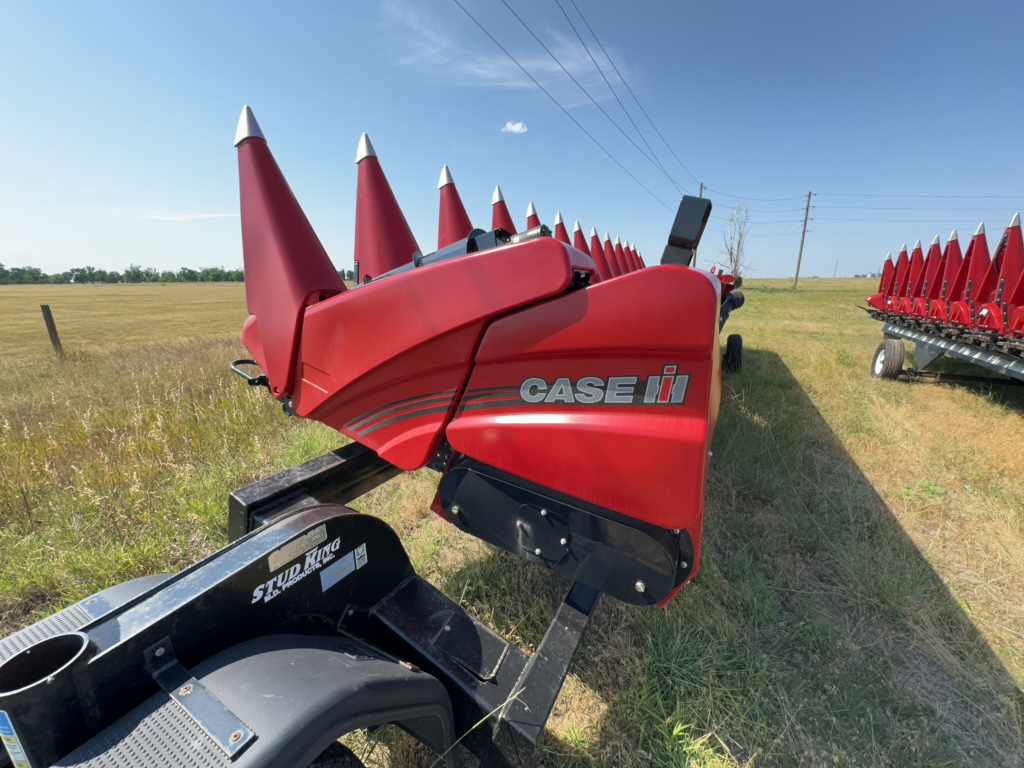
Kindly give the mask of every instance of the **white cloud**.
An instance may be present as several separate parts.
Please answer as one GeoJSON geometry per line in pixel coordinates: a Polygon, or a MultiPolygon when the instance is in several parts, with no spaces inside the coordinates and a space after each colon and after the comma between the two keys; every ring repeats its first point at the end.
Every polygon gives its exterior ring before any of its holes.
{"type": "MultiPolygon", "coordinates": [[[[507,55],[496,48],[469,19],[456,10],[445,13],[430,9],[409,0],[386,0],[381,5],[382,18],[392,32],[398,54],[398,63],[459,84],[506,88],[536,88],[535,84],[507,55]]],[[[531,47],[524,50],[513,48],[511,52],[528,72],[566,108],[590,104],[589,100],[547,53],[535,51],[531,47]]],[[[546,45],[599,103],[613,98],[587,52],[578,40],[554,31],[546,30],[546,45]]],[[[612,51],[619,69],[633,84],[641,79],[632,69],[624,56],[612,51]]],[[[592,46],[592,52],[606,73],[612,73],[612,65],[601,51],[592,46]]],[[[506,21],[512,28],[519,25],[512,19],[506,21]]]]}
{"type": "Polygon", "coordinates": [[[522,134],[528,131],[527,125],[523,121],[514,122],[508,121],[501,130],[501,132],[516,134],[522,134]]]}

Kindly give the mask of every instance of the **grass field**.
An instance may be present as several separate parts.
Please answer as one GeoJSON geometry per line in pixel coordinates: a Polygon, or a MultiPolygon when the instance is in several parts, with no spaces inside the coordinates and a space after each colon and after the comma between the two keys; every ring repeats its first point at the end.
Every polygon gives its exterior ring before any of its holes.
{"type": "MultiPolygon", "coordinates": [[[[553,715],[537,764],[556,766],[1021,766],[1024,762],[1024,489],[1021,478],[1024,395],[1008,387],[872,380],[868,367],[882,327],[855,307],[874,286],[863,280],[804,280],[796,293],[783,281],[750,281],[746,302],[726,328],[745,337],[744,371],[727,378],[708,485],[703,571],[666,610],[639,610],[603,599],[553,715]]],[[[246,387],[226,370],[229,359],[245,355],[236,338],[246,313],[241,285],[0,287],[0,559],[0,632],[7,633],[93,591],[134,576],[180,568],[225,543],[226,494],[231,489],[337,446],[339,436],[324,427],[285,418],[270,397],[246,387]],[[53,356],[38,308],[50,303],[68,356],[53,356]]],[[[428,511],[436,476],[425,470],[400,477],[353,505],[384,518],[399,531],[419,571],[526,650],[537,646],[565,586],[547,572],[464,536],[428,511]]],[[[430,765],[432,760],[400,734],[384,732],[379,741],[360,743],[369,765],[430,765]]]]}

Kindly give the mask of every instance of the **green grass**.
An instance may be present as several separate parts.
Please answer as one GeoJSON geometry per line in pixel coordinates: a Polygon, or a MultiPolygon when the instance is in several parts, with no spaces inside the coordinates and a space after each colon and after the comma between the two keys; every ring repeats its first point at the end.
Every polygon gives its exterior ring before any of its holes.
{"type": "MultiPolygon", "coordinates": [[[[665,610],[640,610],[603,598],[550,721],[536,764],[556,766],[1016,766],[1024,763],[1024,609],[1024,491],[1020,476],[1024,397],[999,387],[875,381],[867,371],[882,328],[854,306],[873,288],[868,281],[806,279],[795,293],[782,281],[750,281],[746,301],[726,328],[745,335],[744,371],[726,379],[707,493],[702,571],[665,610]]],[[[0,287],[0,349],[7,363],[0,390],[0,629],[8,633],[87,593],[130,577],[180,568],[223,544],[227,491],[337,446],[339,436],[324,427],[285,418],[271,398],[244,385],[227,371],[226,361],[245,354],[235,338],[246,313],[238,286],[0,287]],[[51,303],[68,355],[60,361],[50,351],[37,304],[51,303]]],[[[432,471],[405,474],[354,504],[398,529],[419,572],[523,648],[535,648],[566,585],[549,573],[459,533],[427,510],[437,481],[432,471]]],[[[384,731],[358,743],[372,765],[430,765],[434,759],[400,733],[384,731]]]]}

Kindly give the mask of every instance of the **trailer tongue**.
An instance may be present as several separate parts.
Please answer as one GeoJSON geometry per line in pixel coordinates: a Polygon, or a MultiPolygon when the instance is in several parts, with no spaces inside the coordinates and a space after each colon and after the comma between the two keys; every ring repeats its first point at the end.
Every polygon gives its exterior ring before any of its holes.
{"type": "MultiPolygon", "coordinates": [[[[456,739],[491,765],[529,765],[529,747],[538,740],[601,593],[635,605],[666,605],[699,568],[704,486],[721,389],[720,327],[743,300],[730,281],[688,266],[710,212],[709,201],[684,197],[659,266],[646,267],[635,248],[584,237],[577,221],[573,246],[559,214],[553,233],[538,221],[518,235],[497,189],[491,231],[472,229],[447,167],[442,171],[438,250],[421,254],[366,136],[360,141],[355,255],[360,279],[352,289],[341,281],[280,172],[250,109],[244,109],[237,136],[248,319],[241,335],[253,358],[231,364],[251,385],[265,386],[289,414],[323,422],[355,441],[332,453],[230,494],[227,547],[178,574],[139,580],[100,592],[0,642],[0,732],[14,766],[186,765],[291,766],[358,764],[333,743],[353,729],[396,723],[454,765],[456,739]],[[441,474],[432,510],[459,529],[564,576],[571,585],[538,649],[527,656],[416,574],[396,534],[384,523],[344,505],[401,472],[429,466],[441,474]]],[[[738,366],[738,341],[732,339],[730,365],[738,366]]]]}

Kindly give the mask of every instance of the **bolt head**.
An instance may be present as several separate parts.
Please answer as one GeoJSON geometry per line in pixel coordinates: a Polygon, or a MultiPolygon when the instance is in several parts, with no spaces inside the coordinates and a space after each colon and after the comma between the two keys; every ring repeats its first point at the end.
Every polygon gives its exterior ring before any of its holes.
{"type": "Polygon", "coordinates": [[[687,561],[680,561],[680,565],[679,563],[681,569],[685,569],[688,568],[688,564],[689,565],[687,561]]]}
{"type": "Polygon", "coordinates": [[[567,540],[566,538],[562,538],[560,539],[560,543],[562,546],[566,546],[567,544],[567,540]]]}
{"type": "Polygon", "coordinates": [[[229,741],[233,744],[236,743],[241,739],[243,735],[241,731],[236,731],[231,734],[229,741]]]}
{"type": "Polygon", "coordinates": [[[646,589],[646,585],[642,580],[638,580],[635,584],[635,590],[639,593],[643,593],[646,589]]]}
{"type": "Polygon", "coordinates": [[[191,694],[193,690],[193,686],[191,684],[187,684],[182,686],[179,691],[179,695],[184,696],[191,694]]]}
{"type": "Polygon", "coordinates": [[[536,548],[534,552],[535,555],[538,556],[538,557],[542,555],[542,551],[540,548],[536,548]]]}
{"type": "Polygon", "coordinates": [[[157,657],[162,657],[165,653],[165,649],[162,647],[155,650],[154,655],[157,657]]]}
{"type": "Polygon", "coordinates": [[[453,505],[451,509],[451,513],[455,515],[456,515],[460,514],[461,510],[459,506],[457,505],[453,505]]]}
{"type": "Polygon", "coordinates": [[[548,510],[542,508],[540,512],[541,516],[546,517],[548,514],[548,510]]]}

